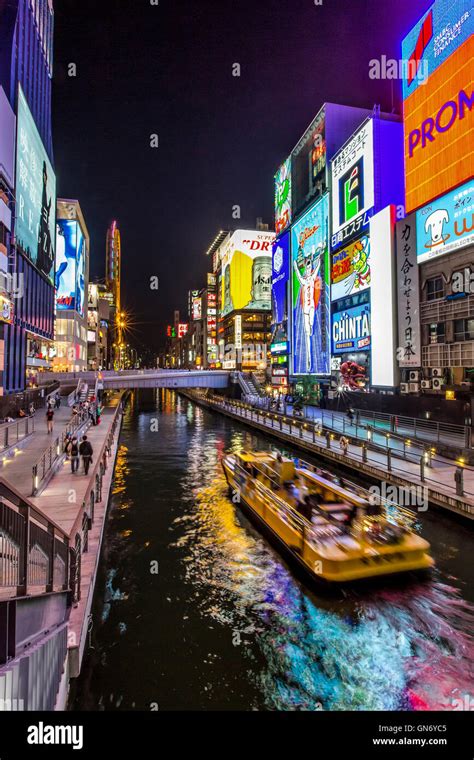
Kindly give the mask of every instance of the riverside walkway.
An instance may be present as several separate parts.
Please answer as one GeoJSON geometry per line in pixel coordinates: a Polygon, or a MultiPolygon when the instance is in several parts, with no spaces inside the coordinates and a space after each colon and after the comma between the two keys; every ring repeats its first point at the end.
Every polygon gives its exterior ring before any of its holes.
{"type": "Polygon", "coordinates": [[[71,409],[63,402],[62,406],[55,412],[53,434],[47,434],[46,409],[39,409],[34,416],[35,432],[18,447],[16,451],[0,460],[0,474],[5,478],[18,490],[27,497],[31,494],[32,484],[32,469],[52,442],[64,432],[71,419],[71,409]]]}
{"type": "Polygon", "coordinates": [[[238,420],[288,443],[325,458],[336,464],[358,472],[383,483],[409,488],[414,486],[425,490],[429,502],[448,509],[470,519],[474,519],[474,469],[439,456],[434,456],[418,444],[408,444],[401,441],[390,441],[383,446],[372,439],[361,440],[355,433],[355,425],[345,424],[342,413],[336,418],[335,429],[330,428],[320,419],[295,418],[256,408],[244,403],[210,395],[205,392],[186,391],[182,394],[200,404],[238,420]],[[339,444],[341,434],[349,439],[347,453],[343,452],[339,444]]]}

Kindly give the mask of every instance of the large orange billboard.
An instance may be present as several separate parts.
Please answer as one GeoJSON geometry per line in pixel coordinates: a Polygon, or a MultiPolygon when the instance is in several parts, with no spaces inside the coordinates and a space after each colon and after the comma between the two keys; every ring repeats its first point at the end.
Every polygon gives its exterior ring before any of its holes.
{"type": "Polygon", "coordinates": [[[411,212],[468,180],[474,175],[474,38],[472,35],[430,74],[426,82],[418,86],[404,101],[406,199],[406,213],[411,212]]]}

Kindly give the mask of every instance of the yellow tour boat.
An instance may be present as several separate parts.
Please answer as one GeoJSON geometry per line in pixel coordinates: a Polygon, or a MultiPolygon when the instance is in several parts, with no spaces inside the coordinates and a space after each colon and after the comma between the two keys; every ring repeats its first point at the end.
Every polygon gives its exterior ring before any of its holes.
{"type": "Polygon", "coordinates": [[[426,570],[434,566],[429,543],[412,530],[409,515],[406,511],[374,500],[364,490],[321,469],[268,452],[243,451],[224,456],[222,463],[227,482],[235,500],[248,509],[258,524],[267,530],[298,562],[312,577],[332,582],[348,582],[410,571],[426,570]]]}

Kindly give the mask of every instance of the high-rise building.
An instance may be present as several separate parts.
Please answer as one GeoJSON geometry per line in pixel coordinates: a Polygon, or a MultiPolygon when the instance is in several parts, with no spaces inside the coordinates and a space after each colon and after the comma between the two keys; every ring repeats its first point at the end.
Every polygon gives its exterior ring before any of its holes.
{"type": "Polygon", "coordinates": [[[112,320],[114,332],[114,339],[112,345],[112,365],[118,368],[122,366],[121,356],[124,348],[123,341],[123,325],[121,307],[121,235],[116,221],[113,221],[107,232],[106,243],[106,289],[112,294],[113,300],[112,320]]]}
{"type": "MultiPolygon", "coordinates": [[[[2,126],[6,117],[9,124],[8,104],[16,118],[13,142],[7,137],[11,152],[9,164],[16,158],[15,187],[8,187],[8,181],[3,183],[1,223],[2,246],[0,266],[6,274],[2,279],[2,297],[13,306],[8,312],[8,320],[0,321],[0,346],[4,346],[4,367],[1,393],[24,390],[28,375],[30,384],[36,381],[38,370],[50,367],[54,346],[54,274],[56,186],[53,162],[51,123],[51,88],[54,14],[52,0],[0,0],[0,84],[5,96],[2,103],[2,126]]],[[[1,129],[2,148],[5,153],[4,133],[1,129]]]]}

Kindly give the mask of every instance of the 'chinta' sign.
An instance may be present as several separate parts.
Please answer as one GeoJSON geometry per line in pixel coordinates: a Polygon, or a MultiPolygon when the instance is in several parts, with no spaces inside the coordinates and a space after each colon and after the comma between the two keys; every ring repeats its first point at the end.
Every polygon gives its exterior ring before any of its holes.
{"type": "Polygon", "coordinates": [[[374,159],[373,120],[369,119],[332,159],[331,164],[332,186],[332,229],[331,248],[334,250],[365,230],[368,226],[370,217],[373,213],[374,203],[374,159]]]}
{"type": "Polygon", "coordinates": [[[16,173],[16,209],[15,232],[17,244],[35,265],[53,283],[55,248],[56,178],[22,89],[19,85],[16,173]]]}
{"type": "Polygon", "coordinates": [[[400,368],[421,367],[421,351],[419,287],[419,271],[417,257],[416,222],[414,213],[396,225],[397,268],[398,292],[398,314],[399,350],[398,359],[400,368]]]}

